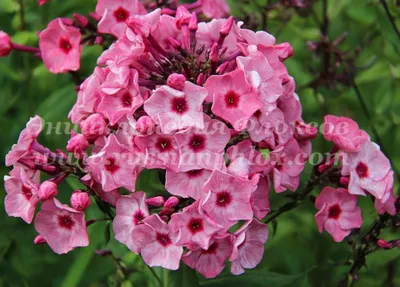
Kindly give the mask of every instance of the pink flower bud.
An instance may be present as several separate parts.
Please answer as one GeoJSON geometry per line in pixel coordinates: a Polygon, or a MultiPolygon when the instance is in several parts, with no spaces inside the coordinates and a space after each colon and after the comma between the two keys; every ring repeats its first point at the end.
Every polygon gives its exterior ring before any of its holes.
{"type": "Polygon", "coordinates": [[[35,245],[44,244],[48,242],[40,235],[37,235],[34,240],[34,243],[35,245]]]}
{"type": "Polygon", "coordinates": [[[278,44],[273,47],[278,51],[278,56],[281,61],[283,61],[287,59],[293,55],[293,49],[291,45],[289,43],[285,42],[285,43],[278,44]]]}
{"type": "Polygon", "coordinates": [[[83,192],[78,190],[72,194],[70,199],[71,205],[75,210],[79,211],[83,211],[87,209],[90,205],[91,203],[89,194],[87,192],[83,192]]]}
{"type": "Polygon", "coordinates": [[[171,207],[165,207],[160,211],[159,215],[161,216],[166,215],[170,215],[175,212],[175,209],[171,207]]]}
{"type": "Polygon", "coordinates": [[[181,29],[182,25],[188,25],[192,16],[188,10],[183,6],[179,6],[177,9],[176,15],[175,18],[176,27],[179,29],[181,29]]]}
{"type": "Polygon", "coordinates": [[[221,28],[220,33],[221,36],[226,37],[228,36],[232,28],[234,21],[234,19],[231,15],[231,18],[230,16],[226,22],[225,22],[221,28]]]}
{"type": "Polygon", "coordinates": [[[100,15],[95,12],[91,12],[90,11],[89,16],[97,22],[101,20],[102,16],[101,18],[101,15],[100,15]]]}
{"type": "Polygon", "coordinates": [[[99,36],[98,35],[95,39],[94,44],[101,45],[103,42],[103,37],[99,36]]]}
{"type": "Polygon", "coordinates": [[[340,184],[345,187],[348,187],[350,180],[350,178],[348,177],[341,177],[340,180],[340,184]]]}
{"type": "Polygon", "coordinates": [[[167,223],[169,219],[170,218],[166,215],[163,215],[159,217],[163,220],[163,221],[167,223]]]}
{"type": "Polygon", "coordinates": [[[392,248],[392,244],[391,244],[388,242],[382,239],[380,239],[377,241],[377,245],[381,248],[388,249],[392,248]]]}
{"type": "Polygon", "coordinates": [[[179,203],[179,199],[177,197],[173,196],[169,198],[168,198],[164,205],[164,207],[172,208],[176,207],[179,203]]]}
{"type": "Polygon", "coordinates": [[[176,12],[175,10],[167,8],[162,8],[161,10],[161,14],[166,15],[174,16],[176,12]]]}
{"type": "Polygon", "coordinates": [[[98,137],[104,135],[106,135],[108,131],[107,124],[102,116],[98,114],[93,114],[80,123],[81,132],[89,141],[94,140],[98,137]]]}
{"type": "Polygon", "coordinates": [[[205,82],[205,77],[203,73],[200,73],[198,76],[197,81],[196,79],[196,84],[200,86],[203,86],[205,82]]]}
{"type": "Polygon", "coordinates": [[[169,76],[167,80],[167,85],[177,90],[183,91],[185,84],[186,79],[184,75],[175,73],[169,76]]]}
{"type": "Polygon", "coordinates": [[[309,124],[307,124],[303,122],[298,122],[297,120],[296,124],[294,134],[295,139],[298,141],[305,141],[314,139],[317,135],[318,133],[318,129],[309,124]]]}
{"type": "Polygon", "coordinates": [[[162,207],[164,205],[164,201],[165,202],[163,197],[161,196],[156,196],[158,197],[153,197],[145,200],[146,204],[147,204],[154,207],[162,207]]]}
{"type": "Polygon", "coordinates": [[[87,26],[89,22],[87,18],[85,16],[75,13],[74,12],[73,16],[75,19],[79,26],[83,28],[87,26]]]}
{"type": "Polygon", "coordinates": [[[0,31],[0,57],[4,57],[8,56],[12,49],[11,39],[10,39],[9,35],[2,31],[0,31]]]}
{"type": "Polygon", "coordinates": [[[41,6],[48,2],[50,0],[38,0],[38,4],[41,6]]]}
{"type": "Polygon", "coordinates": [[[139,118],[136,124],[136,131],[143,135],[150,135],[154,133],[155,129],[155,124],[153,120],[149,117],[147,116],[143,116],[139,118]]]}
{"type": "Polygon", "coordinates": [[[56,196],[58,192],[57,184],[51,181],[44,181],[40,186],[38,192],[40,199],[44,201],[52,198],[56,196]]]}
{"type": "Polygon", "coordinates": [[[198,21],[197,16],[195,12],[194,13],[193,11],[192,16],[189,23],[189,30],[193,32],[197,31],[198,27],[198,21]]]}
{"type": "Polygon", "coordinates": [[[88,149],[89,145],[89,143],[84,135],[71,133],[72,137],[71,138],[68,142],[66,147],[69,152],[73,152],[75,155],[76,156],[78,155],[79,157],[88,149]]]}
{"type": "Polygon", "coordinates": [[[212,47],[210,53],[210,60],[213,62],[218,62],[219,58],[219,48],[218,44],[215,43],[212,47]]]}

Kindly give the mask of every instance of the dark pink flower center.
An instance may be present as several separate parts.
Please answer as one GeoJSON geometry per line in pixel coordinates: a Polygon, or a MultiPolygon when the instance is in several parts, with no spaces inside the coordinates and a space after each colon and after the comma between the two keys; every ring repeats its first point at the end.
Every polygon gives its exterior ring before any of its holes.
{"type": "Polygon", "coordinates": [[[257,119],[261,119],[259,118],[263,115],[262,114],[261,110],[257,110],[254,114],[254,115],[257,119]]]}
{"type": "Polygon", "coordinates": [[[163,234],[157,233],[156,238],[156,239],[162,246],[166,247],[171,244],[171,241],[168,235],[167,234],[163,234]]]}
{"type": "Polygon", "coordinates": [[[360,178],[364,178],[369,176],[369,173],[368,166],[362,162],[361,162],[357,165],[356,170],[356,171],[360,178]]]}
{"type": "Polygon", "coordinates": [[[203,172],[203,170],[193,170],[189,171],[186,173],[189,178],[193,178],[201,176],[203,172]]]}
{"type": "Polygon", "coordinates": [[[167,152],[171,150],[172,148],[172,144],[170,139],[169,138],[159,137],[156,143],[156,148],[161,152],[167,152]]]}
{"type": "Polygon", "coordinates": [[[329,208],[329,212],[328,216],[329,218],[337,220],[339,217],[342,211],[340,206],[337,204],[334,205],[329,208]]]}
{"type": "Polygon", "coordinates": [[[110,172],[113,173],[119,169],[119,167],[116,163],[114,158],[110,158],[106,159],[104,166],[105,169],[110,172]]]}
{"type": "Polygon", "coordinates": [[[23,184],[21,190],[22,192],[24,197],[29,201],[32,197],[33,196],[32,191],[30,188],[24,185],[23,184]]]}
{"type": "Polygon", "coordinates": [[[191,149],[196,152],[203,150],[205,147],[205,136],[203,135],[193,135],[190,140],[189,143],[191,149]]]}
{"type": "Polygon", "coordinates": [[[68,38],[62,37],[59,42],[59,46],[63,52],[67,54],[72,50],[72,45],[68,38]]]}
{"type": "Polygon", "coordinates": [[[218,243],[214,242],[216,243],[213,243],[213,244],[209,246],[208,250],[204,250],[203,249],[202,254],[215,254],[218,247],[218,243]]]}
{"type": "Polygon", "coordinates": [[[132,106],[132,95],[128,92],[126,92],[126,94],[125,92],[121,98],[122,106],[127,108],[131,108],[132,106]]]}
{"type": "Polygon", "coordinates": [[[216,197],[216,205],[220,207],[225,207],[231,203],[232,199],[231,195],[226,191],[222,191],[224,192],[219,192],[216,197]]]}
{"type": "Polygon", "coordinates": [[[225,96],[225,101],[228,108],[236,108],[238,107],[240,98],[238,94],[233,91],[229,91],[225,96]]]}
{"type": "Polygon", "coordinates": [[[144,213],[140,210],[138,210],[138,212],[137,210],[133,216],[133,221],[135,225],[138,225],[142,223],[142,221],[145,217],[144,213]]]}
{"type": "Polygon", "coordinates": [[[71,230],[75,223],[71,217],[72,216],[66,215],[60,215],[62,216],[58,216],[58,218],[59,226],[66,229],[71,230]]]}
{"type": "Polygon", "coordinates": [[[204,229],[203,224],[203,220],[199,218],[193,218],[189,221],[188,226],[188,228],[192,234],[195,234],[202,231],[204,229]]]}
{"type": "Polygon", "coordinates": [[[183,97],[175,97],[171,102],[171,107],[172,111],[177,112],[175,113],[181,114],[185,113],[188,109],[188,107],[186,99],[183,97]]]}
{"type": "Polygon", "coordinates": [[[129,16],[129,12],[128,11],[121,7],[118,8],[118,9],[114,11],[114,16],[118,23],[119,22],[125,22],[129,16]]]}

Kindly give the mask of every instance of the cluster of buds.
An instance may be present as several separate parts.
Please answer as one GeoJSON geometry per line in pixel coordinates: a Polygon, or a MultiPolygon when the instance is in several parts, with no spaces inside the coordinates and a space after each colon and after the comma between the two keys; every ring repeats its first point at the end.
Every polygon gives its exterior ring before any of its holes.
{"type": "MultiPolygon", "coordinates": [[[[116,40],[99,58],[94,72],[80,85],[77,100],[69,115],[72,122],[80,127],[80,133],[73,132],[66,148],[75,157],[75,162],[61,151],[53,152],[36,142],[43,125],[38,115],[31,119],[6,158],[6,165],[15,167],[6,178],[6,211],[11,216],[22,217],[28,224],[33,221],[36,205],[43,203],[33,222],[39,235],[35,242],[48,244],[56,253],[61,254],[89,244],[85,211],[89,207],[91,195],[113,207],[107,216],[113,219],[114,237],[135,253],[141,255],[146,264],[177,270],[181,261],[208,278],[216,277],[230,261],[232,274],[240,274],[260,263],[268,236],[268,227],[263,221],[270,210],[269,195],[271,189],[278,193],[298,190],[300,176],[311,153],[311,140],[317,136],[317,129],[303,121],[300,101],[295,91],[295,82],[288,72],[283,62],[294,53],[289,43],[277,44],[273,36],[263,31],[255,32],[242,28],[243,22],[236,23],[232,16],[201,23],[197,14],[203,13],[207,17],[220,18],[229,12],[225,1],[199,1],[179,6],[175,1],[148,2],[100,0],[92,17],[98,21],[96,35],[112,34],[116,40]],[[165,193],[161,196],[147,198],[146,191],[136,191],[136,182],[142,171],[154,169],[165,179],[165,193]],[[70,175],[76,176],[88,189],[72,192],[71,207],[57,200],[57,185],[70,175]],[[40,172],[51,175],[50,180],[40,183],[40,172]]],[[[362,223],[360,210],[356,205],[357,195],[373,194],[378,212],[393,214],[393,174],[388,160],[352,120],[327,116],[324,137],[335,144],[334,153],[339,153],[342,160],[340,183],[343,187],[336,189],[327,186],[316,199],[316,206],[319,210],[316,219],[320,230],[326,229],[339,242],[362,223]],[[339,130],[343,121],[348,130],[339,130]]],[[[83,28],[90,26],[83,16],[75,15],[75,20],[57,18],[40,35],[39,54],[50,71],[55,73],[79,70],[83,28]]],[[[329,163],[319,170],[323,173],[332,168],[329,163]]]]}

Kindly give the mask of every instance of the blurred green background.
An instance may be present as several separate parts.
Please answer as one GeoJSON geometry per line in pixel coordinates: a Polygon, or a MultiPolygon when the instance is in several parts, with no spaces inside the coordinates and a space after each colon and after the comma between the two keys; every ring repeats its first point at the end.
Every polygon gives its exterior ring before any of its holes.
{"type": "MultiPolygon", "coordinates": [[[[368,120],[352,85],[337,83],[333,86],[309,86],[326,67],[320,56],[308,49],[307,41],[320,41],[320,28],[323,22],[323,0],[316,1],[302,10],[275,4],[280,1],[266,0],[243,1],[231,0],[232,13],[240,19],[245,19],[249,25],[260,26],[264,23],[269,32],[277,37],[278,42],[290,42],[295,52],[294,56],[286,62],[289,72],[297,82],[297,90],[303,105],[303,116],[306,121],[321,122],[327,113],[351,117],[372,135],[374,125],[396,170],[400,169],[400,57],[400,40],[379,0],[327,0],[328,36],[333,41],[345,33],[348,37],[337,47],[341,51],[348,51],[342,64],[338,69],[339,73],[351,72],[371,115],[368,120]],[[353,57],[356,50],[358,55],[353,57]]],[[[109,226],[105,223],[97,223],[89,227],[91,244],[88,248],[76,250],[64,256],[56,256],[46,245],[36,246],[32,243],[36,235],[33,226],[26,225],[22,220],[5,216],[3,201],[5,194],[2,184],[0,190],[0,286],[61,286],[65,287],[82,286],[159,286],[151,272],[140,259],[110,237],[109,226]],[[112,249],[115,256],[120,257],[132,274],[124,278],[112,257],[100,257],[93,252],[97,249],[112,249]]],[[[270,236],[265,248],[264,259],[258,268],[238,277],[232,277],[227,270],[214,280],[205,280],[186,267],[176,272],[168,272],[157,268],[153,269],[167,286],[336,286],[350,267],[339,264],[349,259],[351,249],[347,242],[336,244],[326,233],[320,235],[314,222],[315,209],[310,202],[278,218],[276,234],[270,236]]],[[[51,75],[40,61],[27,54],[13,52],[9,57],[0,59],[0,135],[1,174],[6,175],[10,169],[4,167],[4,157],[29,118],[36,114],[51,122],[65,122],[69,111],[76,99],[73,83],[69,75],[51,75]]],[[[37,45],[36,31],[43,30],[51,19],[62,16],[71,17],[74,12],[84,14],[94,10],[96,0],[54,0],[40,8],[34,0],[0,0],[0,29],[10,34],[15,42],[28,45],[37,45]]],[[[367,267],[362,269],[356,286],[400,286],[400,253],[398,249],[389,251],[379,251],[368,256],[367,267]]],[[[101,51],[101,47],[84,47],[80,75],[85,76],[90,74],[101,51]]],[[[52,148],[64,148],[68,135],[41,136],[40,142],[52,148]]],[[[377,217],[370,200],[361,198],[365,229],[377,217]]],[[[160,188],[151,183],[152,179],[150,174],[141,177],[140,186],[147,192],[158,193],[160,188]]],[[[400,27],[400,1],[388,0],[387,5],[396,23],[400,27]]],[[[78,187],[76,182],[70,181],[62,187],[63,201],[67,202],[70,191],[78,187]]],[[[331,147],[319,137],[314,143],[314,151],[326,152],[331,147]]],[[[88,220],[100,216],[94,203],[87,213],[88,220]]],[[[271,196],[272,209],[280,206],[281,197],[271,196]]],[[[390,230],[382,236],[386,239],[397,238],[390,230]]],[[[309,167],[304,176],[304,182],[311,171],[309,167]]]]}

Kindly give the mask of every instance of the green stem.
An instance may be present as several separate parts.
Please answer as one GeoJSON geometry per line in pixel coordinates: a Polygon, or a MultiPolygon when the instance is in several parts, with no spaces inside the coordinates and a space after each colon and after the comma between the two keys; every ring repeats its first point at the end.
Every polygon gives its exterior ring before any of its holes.
{"type": "Polygon", "coordinates": [[[160,278],[156,273],[153,268],[149,266],[146,264],[145,264],[148,268],[152,274],[154,278],[155,278],[158,283],[160,287],[163,287],[163,283],[160,278]]]}
{"type": "Polygon", "coordinates": [[[169,271],[167,269],[163,269],[163,287],[168,287],[169,285],[169,271]]]}

